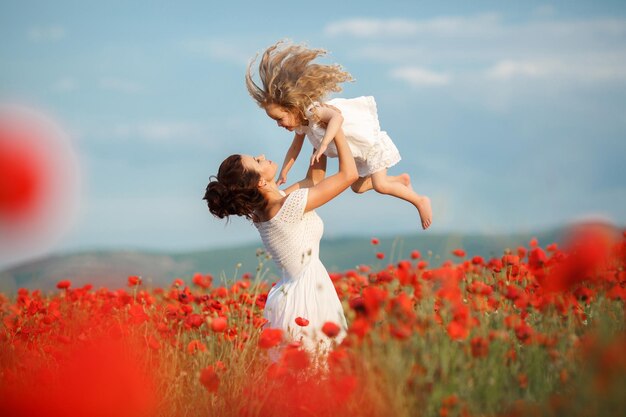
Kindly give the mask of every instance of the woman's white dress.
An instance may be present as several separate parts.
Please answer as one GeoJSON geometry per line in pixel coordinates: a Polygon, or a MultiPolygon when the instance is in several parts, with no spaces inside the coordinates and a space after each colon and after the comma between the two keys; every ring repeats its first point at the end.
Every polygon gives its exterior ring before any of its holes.
{"type": "MultiPolygon", "coordinates": [[[[330,277],[319,258],[319,245],[323,232],[323,223],[320,217],[313,211],[304,212],[309,189],[300,189],[289,194],[277,214],[268,221],[255,223],[267,252],[272,256],[282,274],[282,278],[269,291],[263,316],[268,320],[264,327],[282,329],[286,337],[286,343],[292,341],[301,341],[304,348],[310,352],[326,353],[332,345],[332,341],[321,330],[325,322],[332,322],[338,325],[341,330],[334,340],[338,343],[346,336],[347,325],[342,306],[330,277]],[[308,326],[302,327],[295,323],[297,316],[309,320],[308,326]]],[[[270,351],[271,358],[276,361],[280,354],[281,347],[270,351]]]]}
{"type": "MultiPolygon", "coordinates": [[[[324,103],[333,106],[340,110],[344,119],[342,126],[346,139],[355,160],[359,177],[365,177],[381,170],[392,166],[401,160],[398,150],[385,131],[381,131],[378,119],[376,103],[373,96],[363,96],[351,99],[337,98],[330,100],[324,103]]],[[[310,123],[306,126],[300,126],[294,130],[300,134],[305,134],[315,149],[319,148],[325,133],[325,127],[315,122],[313,109],[321,104],[315,101],[305,112],[305,116],[310,123]]],[[[337,157],[337,151],[333,141],[324,153],[329,157],[337,157]]]]}

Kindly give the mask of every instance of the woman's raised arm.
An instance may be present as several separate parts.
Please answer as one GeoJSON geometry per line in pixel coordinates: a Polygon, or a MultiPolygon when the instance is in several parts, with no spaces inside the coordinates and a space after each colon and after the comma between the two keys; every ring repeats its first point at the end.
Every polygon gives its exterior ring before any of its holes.
{"type": "Polygon", "coordinates": [[[334,139],[339,159],[339,169],[337,173],[324,179],[315,185],[309,188],[308,197],[305,211],[309,211],[321,206],[338,195],[358,179],[358,175],[355,162],[344,135],[343,129],[339,129],[334,139]]]}
{"type": "Polygon", "coordinates": [[[321,182],[325,177],[326,173],[327,159],[325,154],[319,160],[309,167],[306,177],[298,182],[293,184],[284,190],[288,194],[298,189],[303,188],[310,188],[321,182]]]}

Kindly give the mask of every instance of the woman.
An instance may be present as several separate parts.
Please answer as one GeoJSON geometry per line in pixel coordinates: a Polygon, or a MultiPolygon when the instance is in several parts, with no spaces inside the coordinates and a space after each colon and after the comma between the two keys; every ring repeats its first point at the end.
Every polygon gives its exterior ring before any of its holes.
{"type": "MultiPolygon", "coordinates": [[[[211,213],[217,217],[222,218],[232,215],[243,216],[253,221],[261,236],[264,246],[282,272],[282,277],[269,292],[263,316],[268,320],[265,327],[282,329],[287,337],[287,341],[300,341],[308,352],[324,354],[331,345],[331,341],[321,330],[325,322],[333,322],[341,328],[335,339],[338,343],[345,337],[347,326],[342,306],[328,274],[319,258],[319,244],[323,231],[323,223],[314,210],[332,199],[348,188],[358,177],[355,161],[341,129],[334,138],[339,160],[338,173],[325,178],[326,158],[322,158],[309,169],[305,179],[280,191],[275,181],[278,165],[262,156],[230,155],[220,166],[217,177],[208,184],[205,196],[211,213]],[[309,321],[308,325],[302,326],[295,321],[298,316],[309,321]]],[[[270,355],[276,361],[279,350],[274,350],[270,355]]]]}

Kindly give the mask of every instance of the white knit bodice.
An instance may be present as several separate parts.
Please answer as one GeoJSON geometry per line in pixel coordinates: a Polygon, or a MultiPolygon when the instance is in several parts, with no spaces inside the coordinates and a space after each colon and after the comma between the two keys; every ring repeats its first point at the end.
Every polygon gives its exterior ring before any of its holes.
{"type": "Polygon", "coordinates": [[[323,223],[321,219],[314,211],[304,212],[308,195],[308,188],[296,190],[289,194],[276,215],[268,221],[254,223],[258,230],[266,250],[272,257],[283,274],[283,279],[293,279],[299,276],[301,271],[314,259],[319,259],[319,245],[323,232],[323,223]]]}

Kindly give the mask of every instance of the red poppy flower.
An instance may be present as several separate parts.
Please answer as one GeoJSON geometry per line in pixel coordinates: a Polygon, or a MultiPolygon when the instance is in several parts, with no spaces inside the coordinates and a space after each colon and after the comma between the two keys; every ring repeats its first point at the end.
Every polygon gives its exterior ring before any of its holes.
{"type": "Polygon", "coordinates": [[[421,253],[417,250],[413,250],[410,255],[411,259],[419,259],[421,257],[421,253]]]}
{"type": "Polygon", "coordinates": [[[534,247],[534,248],[530,250],[529,254],[528,265],[531,269],[536,270],[542,268],[547,261],[547,257],[545,253],[542,249],[538,247],[534,247]]]}
{"type": "Polygon", "coordinates": [[[452,394],[442,399],[442,405],[446,407],[455,407],[459,402],[458,396],[454,394],[452,394]]]}
{"type": "Polygon", "coordinates": [[[517,378],[518,380],[519,385],[521,389],[526,389],[528,386],[528,377],[526,374],[522,373],[520,373],[517,378]]]}
{"type": "Polygon", "coordinates": [[[385,253],[379,252],[376,253],[376,258],[381,260],[384,259],[385,255],[383,254],[385,253]]]}
{"type": "Polygon", "coordinates": [[[371,244],[374,245],[378,245],[380,243],[379,240],[380,239],[374,238],[371,239],[371,244]]]}
{"type": "Polygon", "coordinates": [[[399,340],[405,340],[409,338],[412,334],[412,331],[410,326],[403,324],[395,324],[397,325],[392,325],[390,328],[390,334],[395,338],[399,340]]]}
{"type": "Polygon", "coordinates": [[[161,348],[161,344],[158,339],[151,335],[148,339],[148,345],[151,349],[156,350],[162,349],[161,348]]]}
{"type": "Polygon", "coordinates": [[[370,322],[366,318],[362,317],[357,317],[352,323],[349,330],[351,334],[356,334],[360,340],[369,332],[371,327],[370,322]]]}
{"type": "Polygon", "coordinates": [[[140,276],[129,276],[128,279],[128,286],[131,287],[135,286],[140,285],[142,281],[140,276]]]}
{"type": "Polygon", "coordinates": [[[68,280],[62,280],[57,283],[57,288],[60,289],[67,289],[71,286],[71,282],[68,280]]]}
{"type": "Polygon", "coordinates": [[[558,250],[558,246],[557,243],[553,243],[546,246],[546,250],[549,252],[554,252],[558,250]]]}
{"type": "Polygon", "coordinates": [[[464,257],[466,256],[466,252],[462,249],[458,248],[454,250],[453,249],[452,254],[458,257],[464,257]]]}
{"type": "Polygon", "coordinates": [[[199,328],[204,322],[204,317],[198,314],[190,314],[185,321],[185,324],[190,328],[199,328]]]}
{"type": "Polygon", "coordinates": [[[297,317],[295,320],[296,324],[299,326],[304,327],[308,325],[309,324],[309,320],[306,319],[301,317],[297,317]]]}
{"type": "Polygon", "coordinates": [[[369,286],[364,289],[362,293],[363,301],[363,306],[365,307],[365,311],[366,315],[372,319],[376,318],[381,307],[386,301],[388,297],[388,292],[379,287],[375,286],[369,286]]]}
{"type": "Polygon", "coordinates": [[[489,343],[487,339],[477,336],[472,338],[470,342],[472,354],[472,356],[477,358],[484,357],[488,356],[489,350],[489,343]]]}
{"type": "Polygon", "coordinates": [[[281,342],[283,337],[283,333],[281,329],[267,328],[262,331],[262,332],[259,338],[258,346],[264,349],[268,349],[273,347],[277,345],[281,342]]]}
{"type": "Polygon", "coordinates": [[[293,346],[289,346],[283,353],[281,359],[283,364],[288,368],[294,370],[301,370],[306,369],[309,365],[309,356],[307,352],[303,350],[298,348],[298,344],[293,346]]]}
{"type": "Polygon", "coordinates": [[[336,337],[339,333],[341,329],[336,323],[332,322],[325,322],[322,328],[323,333],[327,335],[328,337],[332,338],[336,337]]]}
{"type": "Polygon", "coordinates": [[[139,304],[135,304],[129,308],[129,322],[135,324],[139,324],[143,323],[149,319],[149,316],[145,312],[143,306],[139,304]]]}
{"type": "Polygon", "coordinates": [[[203,275],[199,273],[195,273],[197,274],[194,274],[192,280],[193,284],[201,288],[208,288],[211,286],[213,277],[210,275],[203,275]]]}
{"type": "Polygon", "coordinates": [[[208,392],[215,392],[218,390],[220,379],[215,371],[213,366],[210,365],[201,371],[200,380],[201,384],[204,385],[208,392]]]}
{"type": "Polygon", "coordinates": [[[203,352],[207,350],[206,346],[201,342],[198,340],[192,340],[187,346],[187,352],[192,355],[199,351],[203,352]]]}
{"type": "Polygon", "coordinates": [[[447,325],[447,330],[449,337],[453,340],[463,340],[467,338],[469,334],[469,330],[467,327],[460,324],[457,321],[453,320],[447,325]]]}
{"type": "Polygon", "coordinates": [[[508,266],[517,265],[519,264],[520,260],[519,256],[510,254],[507,254],[502,257],[502,262],[504,266],[508,266]]]}
{"type": "Polygon", "coordinates": [[[227,325],[227,319],[224,317],[216,317],[218,318],[214,318],[211,322],[211,328],[213,332],[222,332],[226,329],[227,325]]]}
{"type": "Polygon", "coordinates": [[[518,340],[525,343],[529,343],[531,341],[531,337],[533,333],[533,329],[528,325],[524,322],[522,322],[517,326],[515,328],[515,333],[518,340]]]}
{"type": "Polygon", "coordinates": [[[219,298],[226,298],[228,295],[228,290],[224,287],[217,287],[212,293],[214,297],[219,298]]]}

